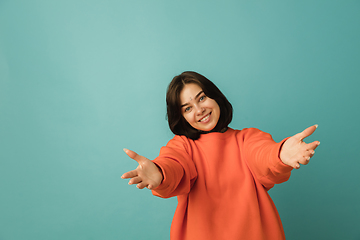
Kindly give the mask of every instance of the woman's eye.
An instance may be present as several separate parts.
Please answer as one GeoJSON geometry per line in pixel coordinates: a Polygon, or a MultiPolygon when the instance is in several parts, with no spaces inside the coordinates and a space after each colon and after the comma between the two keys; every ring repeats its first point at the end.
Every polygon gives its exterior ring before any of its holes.
{"type": "Polygon", "coordinates": [[[186,107],[184,111],[186,111],[184,112],[190,111],[191,108],[190,107],[186,107]]]}
{"type": "Polygon", "coordinates": [[[201,96],[199,99],[199,101],[203,101],[205,98],[205,96],[201,96]]]}

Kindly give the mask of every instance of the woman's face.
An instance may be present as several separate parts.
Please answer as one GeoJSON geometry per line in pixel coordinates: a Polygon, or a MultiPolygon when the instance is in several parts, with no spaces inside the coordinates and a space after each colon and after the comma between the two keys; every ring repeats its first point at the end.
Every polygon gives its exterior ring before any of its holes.
{"type": "Polygon", "coordinates": [[[215,128],[219,119],[220,115],[220,108],[216,101],[206,96],[201,87],[194,83],[190,83],[185,85],[180,94],[181,111],[184,118],[193,128],[204,131],[210,131],[215,128]]]}

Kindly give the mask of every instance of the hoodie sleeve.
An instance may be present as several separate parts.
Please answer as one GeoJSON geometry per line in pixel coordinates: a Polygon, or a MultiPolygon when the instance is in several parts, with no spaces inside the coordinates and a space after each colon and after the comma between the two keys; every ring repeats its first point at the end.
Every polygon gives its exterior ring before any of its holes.
{"type": "Polygon", "coordinates": [[[190,192],[191,188],[197,177],[197,173],[195,165],[192,159],[192,153],[190,144],[188,142],[189,140],[185,137],[176,135],[173,139],[169,141],[167,145],[161,148],[159,156],[152,161],[162,170],[163,180],[161,184],[156,188],[152,190],[153,195],[164,198],[167,198],[180,195],[187,194],[190,192]]]}
{"type": "Polygon", "coordinates": [[[243,144],[243,151],[245,159],[248,163],[249,167],[255,176],[258,181],[268,190],[276,184],[284,182],[288,180],[291,174],[292,167],[284,164],[281,160],[279,156],[281,148],[283,144],[287,139],[287,138],[278,143],[274,141],[270,134],[263,132],[255,128],[245,129],[242,136],[243,144]]]}

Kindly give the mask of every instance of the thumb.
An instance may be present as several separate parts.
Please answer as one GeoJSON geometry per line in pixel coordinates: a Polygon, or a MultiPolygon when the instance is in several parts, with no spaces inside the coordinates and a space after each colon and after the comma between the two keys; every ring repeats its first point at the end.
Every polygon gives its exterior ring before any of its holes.
{"type": "Polygon", "coordinates": [[[125,148],[123,149],[126,154],[131,158],[135,160],[135,161],[139,163],[143,162],[146,158],[142,156],[131,150],[125,148]]]}
{"type": "Polygon", "coordinates": [[[312,126],[311,126],[307,128],[301,132],[296,135],[302,140],[307,137],[309,136],[317,129],[318,125],[317,124],[312,126]]]}

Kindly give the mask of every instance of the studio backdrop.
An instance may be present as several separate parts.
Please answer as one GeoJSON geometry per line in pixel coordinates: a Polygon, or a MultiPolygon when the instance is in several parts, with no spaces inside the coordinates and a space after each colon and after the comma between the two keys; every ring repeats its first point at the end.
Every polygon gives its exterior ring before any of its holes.
{"type": "Polygon", "coordinates": [[[321,142],[309,165],[293,171],[289,181],[274,187],[269,192],[277,206],[288,240],[349,239],[360,239],[360,173],[359,137],[360,131],[359,93],[360,83],[360,1],[315,0],[295,1],[215,1],[105,0],[101,1],[63,0],[0,0],[0,240],[169,239],[171,221],[177,203],[176,199],[163,199],[153,196],[149,190],[139,190],[120,178],[122,174],[134,168],[138,165],[123,152],[123,148],[131,149],[150,159],[157,157],[160,150],[173,136],[167,125],[165,99],[167,85],[175,75],[187,70],[198,71],[217,85],[233,105],[234,115],[231,127],[237,129],[255,127],[271,134],[277,142],[314,124],[320,126],[307,142],[317,140],[321,142]]]}

